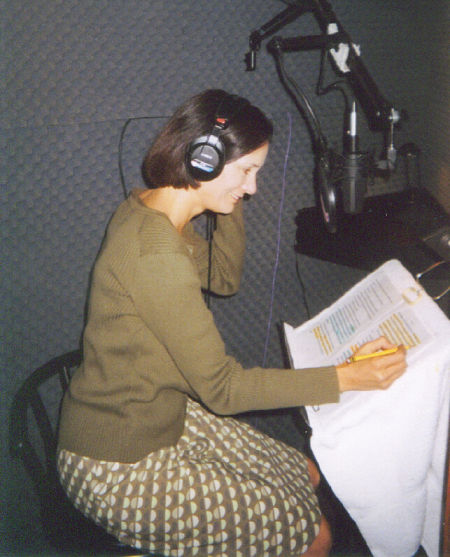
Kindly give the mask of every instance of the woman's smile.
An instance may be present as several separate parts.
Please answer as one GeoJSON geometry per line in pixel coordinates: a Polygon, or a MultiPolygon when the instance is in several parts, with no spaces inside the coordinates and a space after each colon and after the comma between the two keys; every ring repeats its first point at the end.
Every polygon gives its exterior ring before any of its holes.
{"type": "Polygon", "coordinates": [[[201,186],[197,191],[201,199],[204,209],[226,214],[232,212],[235,205],[246,195],[252,195],[257,192],[256,176],[257,172],[263,165],[267,156],[269,145],[266,143],[253,151],[225,165],[221,174],[216,178],[208,182],[201,182],[201,186]]]}

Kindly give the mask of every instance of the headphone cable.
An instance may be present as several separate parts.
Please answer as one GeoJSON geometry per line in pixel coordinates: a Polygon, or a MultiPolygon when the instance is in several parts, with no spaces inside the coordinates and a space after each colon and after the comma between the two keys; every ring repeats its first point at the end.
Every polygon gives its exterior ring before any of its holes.
{"type": "Polygon", "coordinates": [[[118,165],[121,185],[123,194],[125,199],[128,197],[128,193],[125,180],[123,168],[123,145],[125,133],[129,125],[133,121],[138,120],[159,119],[163,119],[168,117],[166,116],[143,116],[141,117],[132,117],[127,119],[122,127],[120,134],[118,146],[118,165]]]}
{"type": "Polygon", "coordinates": [[[208,267],[207,284],[207,288],[205,294],[205,299],[208,309],[210,308],[211,290],[212,259],[212,247],[213,233],[216,227],[216,216],[214,213],[208,212],[206,216],[207,221],[206,224],[206,233],[208,244],[208,267]]]}

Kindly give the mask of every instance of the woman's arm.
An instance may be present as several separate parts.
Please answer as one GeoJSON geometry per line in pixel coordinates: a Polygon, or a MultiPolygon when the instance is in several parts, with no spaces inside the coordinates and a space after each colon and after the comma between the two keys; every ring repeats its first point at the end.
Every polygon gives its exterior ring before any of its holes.
{"type": "MultiPolygon", "coordinates": [[[[157,347],[164,347],[166,354],[159,365],[159,372],[163,374],[168,386],[183,390],[200,399],[213,411],[220,414],[233,414],[246,411],[337,402],[340,390],[382,388],[390,371],[394,373],[392,380],[403,370],[402,362],[395,364],[397,358],[404,362],[401,353],[359,362],[346,366],[340,366],[338,372],[334,366],[299,370],[251,368],[246,370],[231,356],[227,354],[224,343],[201,294],[200,281],[195,263],[172,230],[168,229],[168,234],[164,236],[160,230],[161,240],[141,246],[138,264],[133,271],[129,291],[136,310],[158,342],[157,347]],[[394,363],[393,370],[388,368],[394,363]]],[[[371,352],[393,346],[386,341],[374,342],[361,347],[360,352],[371,352]]],[[[155,238],[155,234],[148,233],[146,237],[155,238]]]]}
{"type": "MultiPolygon", "coordinates": [[[[245,234],[243,216],[243,203],[241,200],[230,215],[216,215],[216,229],[213,234],[211,268],[211,290],[217,294],[228,295],[236,293],[239,288],[243,267],[245,247],[245,234]]],[[[184,236],[192,250],[192,255],[195,260],[200,277],[202,288],[206,288],[208,284],[209,250],[208,242],[198,234],[190,227],[184,236]]]]}
{"type": "Polygon", "coordinates": [[[218,414],[235,414],[240,412],[332,402],[337,402],[339,395],[337,375],[334,367],[319,368],[302,370],[253,368],[245,369],[231,356],[227,354],[224,344],[211,313],[207,308],[201,295],[200,282],[194,263],[183,251],[175,251],[159,249],[142,256],[134,274],[131,295],[136,309],[160,347],[164,347],[166,354],[159,365],[158,373],[163,374],[165,383],[172,388],[183,390],[195,398],[201,399],[205,405],[218,414]]]}

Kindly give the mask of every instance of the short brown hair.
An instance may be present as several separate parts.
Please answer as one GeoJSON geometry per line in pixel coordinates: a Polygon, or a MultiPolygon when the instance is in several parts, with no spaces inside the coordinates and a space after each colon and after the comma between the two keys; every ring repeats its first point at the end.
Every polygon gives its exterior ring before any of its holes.
{"type": "MultiPolygon", "coordinates": [[[[210,89],[192,97],[178,108],[159,134],[143,160],[142,173],[146,185],[150,188],[164,187],[169,185],[178,188],[184,188],[188,186],[198,187],[199,183],[190,176],[185,163],[185,157],[191,143],[197,138],[211,133],[218,107],[232,95],[222,90],[216,89],[210,89]]],[[[225,149],[225,164],[251,152],[272,139],[273,128],[272,123],[260,110],[242,97],[233,97],[233,102],[236,102],[236,113],[231,115],[228,127],[221,133],[220,137],[225,149]]]]}

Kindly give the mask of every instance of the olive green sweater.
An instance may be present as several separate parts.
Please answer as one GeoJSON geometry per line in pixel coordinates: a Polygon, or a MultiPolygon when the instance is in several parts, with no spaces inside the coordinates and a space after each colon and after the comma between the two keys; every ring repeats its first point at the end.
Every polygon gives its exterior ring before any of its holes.
{"type": "MultiPolygon", "coordinates": [[[[135,462],[154,450],[175,444],[182,434],[187,396],[200,400],[215,414],[229,415],[252,410],[277,408],[337,401],[339,397],[336,371],[334,367],[301,370],[252,368],[244,369],[226,350],[211,313],[204,302],[200,288],[206,285],[208,270],[208,243],[188,225],[181,236],[166,215],[142,205],[135,190],[120,206],[111,220],[93,272],[88,316],[83,345],[84,361],[75,373],[63,402],[59,432],[59,446],[81,455],[108,461],[135,462]]],[[[244,256],[244,230],[241,202],[231,215],[219,215],[213,242],[211,284],[216,293],[224,295],[235,293],[239,286],[244,256]]]]}

